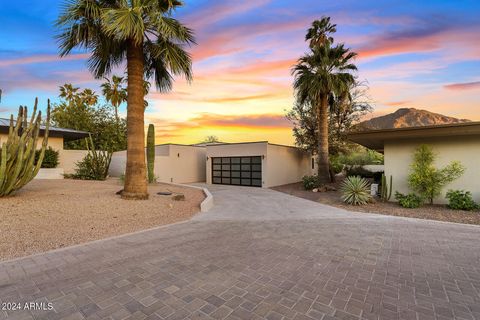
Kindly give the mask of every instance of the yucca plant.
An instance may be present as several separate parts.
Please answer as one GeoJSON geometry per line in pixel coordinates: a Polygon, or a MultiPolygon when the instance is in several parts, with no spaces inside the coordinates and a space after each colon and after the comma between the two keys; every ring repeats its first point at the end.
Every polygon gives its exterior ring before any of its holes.
{"type": "Polygon", "coordinates": [[[41,151],[38,155],[38,160],[35,165],[35,157],[36,149],[42,122],[41,111],[37,113],[38,99],[35,99],[34,110],[29,121],[28,116],[27,107],[20,106],[17,119],[15,122],[12,114],[10,118],[10,124],[8,137],[6,142],[2,143],[0,151],[0,197],[9,195],[23,187],[33,179],[37,174],[41,167],[48,141],[48,137],[50,117],[50,101],[48,101],[46,125],[45,126],[41,151]]]}
{"type": "Polygon", "coordinates": [[[343,182],[341,186],[341,194],[342,192],[341,199],[346,203],[352,205],[363,205],[369,202],[371,198],[369,186],[369,182],[365,179],[359,176],[351,176],[346,178],[343,182]]]}

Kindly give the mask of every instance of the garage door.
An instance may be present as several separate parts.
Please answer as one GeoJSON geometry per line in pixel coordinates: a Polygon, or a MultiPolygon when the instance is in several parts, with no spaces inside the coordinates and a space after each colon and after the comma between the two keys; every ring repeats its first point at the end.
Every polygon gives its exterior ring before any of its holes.
{"type": "Polygon", "coordinates": [[[216,184],[235,185],[261,187],[262,185],[262,160],[261,156],[253,156],[249,157],[212,157],[212,182],[216,184]]]}

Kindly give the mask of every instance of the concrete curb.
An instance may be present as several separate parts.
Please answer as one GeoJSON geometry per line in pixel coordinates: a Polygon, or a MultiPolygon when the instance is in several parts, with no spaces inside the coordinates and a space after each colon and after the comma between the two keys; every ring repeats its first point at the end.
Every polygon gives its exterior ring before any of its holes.
{"type": "Polygon", "coordinates": [[[208,212],[214,205],[214,200],[213,196],[210,191],[206,188],[186,184],[170,183],[165,183],[171,185],[184,187],[188,187],[196,189],[202,190],[206,197],[202,202],[200,205],[201,212],[208,212]]]}

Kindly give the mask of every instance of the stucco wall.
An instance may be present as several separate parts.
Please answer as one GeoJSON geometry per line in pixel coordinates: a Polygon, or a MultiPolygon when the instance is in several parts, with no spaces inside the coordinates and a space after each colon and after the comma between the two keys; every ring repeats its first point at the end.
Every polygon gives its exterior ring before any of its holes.
{"type": "Polygon", "coordinates": [[[262,186],[265,187],[267,178],[265,169],[266,167],[267,142],[259,142],[257,143],[248,143],[230,144],[210,145],[206,147],[206,154],[208,159],[206,162],[206,180],[208,184],[212,184],[212,157],[220,157],[253,156],[265,156],[265,159],[262,159],[262,186]]]}
{"type": "Polygon", "coordinates": [[[66,174],[70,174],[75,173],[76,167],[77,169],[76,163],[81,161],[85,157],[88,152],[87,150],[61,150],[59,154],[59,163],[58,167],[64,169],[64,173],[66,174]]]}
{"type": "Polygon", "coordinates": [[[265,187],[270,187],[292,183],[301,181],[303,176],[313,174],[315,168],[312,169],[312,156],[308,153],[295,148],[273,145],[269,144],[268,146],[266,159],[267,163],[266,167],[267,171],[267,178],[265,187]]]}
{"type": "MultiPolygon", "coordinates": [[[[48,140],[48,146],[51,146],[54,150],[58,150],[59,151],[63,150],[63,137],[49,137],[48,140]]],[[[8,138],[8,134],[0,134],[0,147],[2,143],[6,142],[8,138]]],[[[37,141],[37,149],[41,149],[43,141],[43,137],[39,137],[37,141]]]]}
{"type": "Polygon", "coordinates": [[[410,192],[408,185],[407,179],[413,159],[413,154],[416,148],[422,144],[429,144],[437,155],[435,166],[439,167],[443,167],[452,161],[457,160],[461,162],[466,168],[464,175],[447,186],[443,190],[443,194],[435,200],[435,203],[448,203],[445,199],[445,193],[450,189],[460,189],[472,192],[474,200],[480,203],[480,172],[478,164],[480,153],[480,139],[477,137],[454,137],[446,139],[428,139],[412,141],[394,141],[385,143],[385,174],[388,176],[393,175],[393,192],[398,191],[404,193],[410,192]]]}
{"type": "MultiPolygon", "coordinates": [[[[155,147],[155,175],[158,182],[173,182],[180,183],[205,182],[205,171],[206,151],[204,147],[199,147],[176,145],[161,145],[155,147]]],[[[109,170],[109,176],[118,177],[125,173],[126,157],[126,151],[120,151],[113,154],[111,164],[109,170]]]]}

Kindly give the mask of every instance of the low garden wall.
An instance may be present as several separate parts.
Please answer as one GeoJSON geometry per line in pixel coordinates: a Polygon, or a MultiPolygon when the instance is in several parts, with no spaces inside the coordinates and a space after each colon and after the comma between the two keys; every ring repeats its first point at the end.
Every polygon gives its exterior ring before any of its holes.
{"type": "Polygon", "coordinates": [[[86,150],[61,150],[59,153],[59,161],[58,168],[62,168],[64,172],[64,174],[71,174],[75,173],[76,165],[76,163],[81,161],[87,155],[88,151],[86,150]]]}

